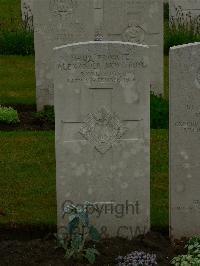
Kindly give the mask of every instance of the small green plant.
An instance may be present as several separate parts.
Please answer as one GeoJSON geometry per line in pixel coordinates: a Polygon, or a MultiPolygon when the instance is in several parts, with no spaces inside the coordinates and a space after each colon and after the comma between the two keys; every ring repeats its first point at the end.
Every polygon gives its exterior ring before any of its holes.
{"type": "Polygon", "coordinates": [[[6,107],[0,106],[0,123],[9,124],[15,124],[20,122],[17,111],[10,107],[6,107]]]}
{"type": "Polygon", "coordinates": [[[88,211],[90,207],[95,206],[87,201],[82,207],[78,207],[72,204],[63,207],[63,219],[68,214],[68,224],[65,229],[65,231],[57,235],[58,247],[62,247],[65,251],[65,255],[67,259],[74,258],[72,259],[79,260],[85,258],[92,264],[96,261],[96,256],[100,254],[95,247],[95,245],[91,247],[86,246],[86,240],[99,241],[100,239],[100,235],[98,231],[94,226],[90,224],[88,211]]]}
{"type": "Polygon", "coordinates": [[[192,255],[196,255],[194,256],[199,255],[200,257],[200,237],[194,237],[189,240],[187,245],[186,246],[188,250],[188,253],[192,255]]]}
{"type": "Polygon", "coordinates": [[[46,122],[54,124],[55,123],[55,119],[54,108],[53,106],[45,106],[43,111],[38,112],[33,114],[34,118],[38,119],[41,122],[46,122]]]}
{"type": "Polygon", "coordinates": [[[179,266],[199,266],[200,264],[200,237],[195,237],[190,239],[185,247],[187,248],[187,254],[185,255],[180,255],[174,258],[173,259],[171,262],[172,265],[179,266]]]}
{"type": "Polygon", "coordinates": [[[177,266],[199,266],[200,264],[200,257],[195,257],[189,254],[185,255],[180,255],[176,257],[172,260],[171,264],[177,266]]]}

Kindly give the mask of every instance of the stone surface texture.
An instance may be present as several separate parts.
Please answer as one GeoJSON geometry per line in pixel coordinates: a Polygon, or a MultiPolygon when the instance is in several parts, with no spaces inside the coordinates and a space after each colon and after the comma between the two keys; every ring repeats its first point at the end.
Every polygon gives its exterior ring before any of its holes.
{"type": "Polygon", "coordinates": [[[148,54],[148,46],[119,42],[106,42],[89,42],[63,46],[55,48],[55,71],[54,75],[55,85],[56,142],[57,180],[58,228],[61,229],[66,223],[66,219],[62,219],[62,210],[66,203],[71,201],[75,204],[81,204],[88,201],[98,206],[98,211],[94,211],[91,215],[92,221],[100,231],[103,237],[114,236],[122,236],[131,238],[137,235],[148,233],[150,224],[150,99],[150,70],[148,54]]]}
{"type": "Polygon", "coordinates": [[[199,163],[200,153],[199,149],[200,143],[200,43],[194,43],[188,45],[178,46],[171,49],[170,54],[170,200],[171,204],[170,213],[170,217],[171,236],[174,238],[189,237],[200,234],[200,229],[199,225],[200,217],[200,161],[199,163]]]}
{"type": "Polygon", "coordinates": [[[53,47],[66,44],[85,41],[121,41],[145,44],[153,46],[150,51],[151,78],[150,82],[151,90],[158,94],[163,94],[163,6],[162,1],[158,0],[67,0],[64,2],[60,0],[34,0],[34,17],[35,39],[36,63],[36,80],[37,102],[38,111],[42,109],[44,105],[54,105],[54,99],[53,94],[54,88],[52,74],[52,69],[53,47]]]}

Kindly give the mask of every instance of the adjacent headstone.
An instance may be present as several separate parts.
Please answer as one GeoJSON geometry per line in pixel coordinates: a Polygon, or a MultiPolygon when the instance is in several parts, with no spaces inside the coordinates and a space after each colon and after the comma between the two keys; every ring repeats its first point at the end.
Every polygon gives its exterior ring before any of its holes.
{"type": "Polygon", "coordinates": [[[189,237],[200,234],[200,229],[199,225],[200,217],[200,180],[199,176],[200,172],[200,165],[199,161],[200,157],[200,43],[196,43],[192,44],[180,46],[172,48],[170,52],[170,184],[171,220],[170,224],[171,228],[171,235],[174,238],[189,237]]]}
{"type": "Polygon", "coordinates": [[[55,101],[56,135],[57,191],[58,228],[60,230],[65,226],[67,217],[63,218],[62,213],[64,207],[70,203],[78,205],[88,201],[98,207],[98,211],[93,210],[91,217],[92,221],[102,234],[102,237],[115,236],[121,236],[131,238],[137,235],[148,233],[150,221],[150,129],[150,87],[149,60],[147,56],[148,46],[119,42],[88,42],[63,46],[55,49],[55,101]]]}
{"type": "Polygon", "coordinates": [[[32,31],[33,31],[33,0],[21,0],[21,7],[22,19],[24,22],[26,26],[26,29],[32,31]]]}
{"type": "Polygon", "coordinates": [[[185,25],[186,27],[190,27],[191,23],[193,24],[196,29],[200,32],[200,1],[198,0],[170,0],[169,10],[170,20],[170,26],[174,26],[185,25]]]}
{"type": "Polygon", "coordinates": [[[157,94],[163,94],[163,3],[159,0],[68,0],[64,1],[60,0],[34,0],[34,17],[35,39],[36,62],[37,106],[39,111],[46,105],[53,105],[53,94],[52,63],[52,53],[53,47],[65,44],[83,41],[102,41],[120,41],[146,44],[151,45],[156,45],[151,50],[151,56],[150,60],[152,77],[151,78],[151,89],[157,94]]]}

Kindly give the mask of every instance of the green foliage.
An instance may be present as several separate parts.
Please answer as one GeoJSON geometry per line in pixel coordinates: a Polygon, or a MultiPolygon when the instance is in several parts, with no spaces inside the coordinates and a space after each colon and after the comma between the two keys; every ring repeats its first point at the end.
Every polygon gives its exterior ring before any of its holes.
{"type": "Polygon", "coordinates": [[[43,111],[38,112],[33,114],[33,116],[37,119],[42,122],[46,122],[54,124],[55,123],[55,119],[54,108],[53,106],[45,106],[43,111]]]}
{"type": "Polygon", "coordinates": [[[180,255],[174,258],[173,259],[171,263],[172,265],[179,266],[185,266],[192,265],[196,266],[200,265],[200,237],[194,237],[189,240],[187,245],[186,246],[187,250],[187,254],[185,255],[180,255]]]}
{"type": "MultiPolygon", "coordinates": [[[[24,21],[21,20],[21,13],[16,16],[17,14],[17,10],[13,9],[11,9],[10,4],[9,2],[8,5],[10,8],[8,11],[5,7],[5,12],[7,12],[7,16],[5,18],[4,15],[0,13],[0,53],[2,55],[33,55],[34,53],[34,45],[33,22],[33,16],[28,15],[24,14],[24,21]]],[[[20,8],[20,1],[18,4],[20,8]]]]}
{"type": "Polygon", "coordinates": [[[167,129],[169,125],[168,119],[169,115],[169,106],[168,101],[164,99],[160,96],[157,96],[152,93],[151,94],[151,128],[154,129],[167,129]]]}
{"type": "Polygon", "coordinates": [[[165,20],[169,20],[169,3],[164,3],[164,18],[165,20]]]}
{"type": "Polygon", "coordinates": [[[6,107],[0,106],[0,123],[9,124],[15,124],[20,122],[17,111],[10,107],[6,107]]]}
{"type": "Polygon", "coordinates": [[[169,53],[170,46],[171,47],[179,45],[191,43],[200,41],[200,22],[198,18],[192,18],[190,14],[191,13],[185,14],[183,13],[181,9],[177,8],[175,17],[170,18],[170,22],[168,23],[167,19],[165,22],[165,26],[164,39],[165,39],[164,43],[164,47],[165,55],[169,53]]]}
{"type": "Polygon", "coordinates": [[[91,264],[95,263],[96,257],[100,253],[96,250],[95,246],[91,247],[86,247],[86,240],[99,241],[100,239],[100,234],[94,226],[90,224],[89,219],[88,209],[94,205],[88,202],[85,202],[82,207],[78,207],[72,204],[63,207],[63,218],[67,213],[69,220],[68,224],[66,227],[66,231],[57,235],[58,246],[63,248],[65,251],[65,255],[67,259],[74,258],[72,259],[79,260],[86,258],[89,262],[91,264]]]}
{"type": "Polygon", "coordinates": [[[32,32],[28,32],[25,30],[20,30],[22,31],[11,32],[13,31],[8,31],[0,32],[0,54],[5,55],[27,55],[34,54],[34,39],[33,34],[32,32]]]}
{"type": "Polygon", "coordinates": [[[187,245],[186,246],[188,250],[188,253],[192,255],[197,256],[199,255],[200,258],[200,237],[194,237],[189,240],[187,245]]]}
{"type": "Polygon", "coordinates": [[[176,257],[172,260],[171,264],[177,266],[196,266],[200,265],[200,257],[195,257],[191,255],[187,254],[188,255],[181,255],[176,257]]]}

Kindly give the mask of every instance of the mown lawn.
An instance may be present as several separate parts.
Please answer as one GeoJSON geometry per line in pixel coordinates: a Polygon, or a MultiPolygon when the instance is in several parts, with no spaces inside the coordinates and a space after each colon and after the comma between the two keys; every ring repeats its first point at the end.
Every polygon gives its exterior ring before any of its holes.
{"type": "MultiPolygon", "coordinates": [[[[55,169],[54,132],[29,132],[0,132],[0,139],[0,208],[5,212],[5,216],[0,216],[0,226],[6,225],[15,226],[13,225],[45,226],[56,225],[56,194],[55,169]]],[[[168,134],[167,130],[151,130],[151,198],[152,226],[155,228],[166,228],[168,225],[168,134]]]]}
{"type": "Polygon", "coordinates": [[[164,56],[164,98],[168,100],[169,98],[169,58],[168,56],[164,56]]]}
{"type": "Polygon", "coordinates": [[[54,132],[29,132],[0,132],[0,203],[0,208],[5,212],[5,216],[0,216],[0,224],[12,225],[17,224],[36,225],[41,224],[50,225],[55,224],[56,218],[56,201],[55,190],[56,186],[55,179],[54,136],[54,132]]]}
{"type": "Polygon", "coordinates": [[[5,30],[3,31],[10,30],[15,31],[19,29],[20,26],[21,28],[21,0],[0,0],[0,30],[5,30]]]}
{"type": "Polygon", "coordinates": [[[0,104],[35,104],[36,99],[35,94],[35,75],[34,56],[0,56],[0,104]]]}

